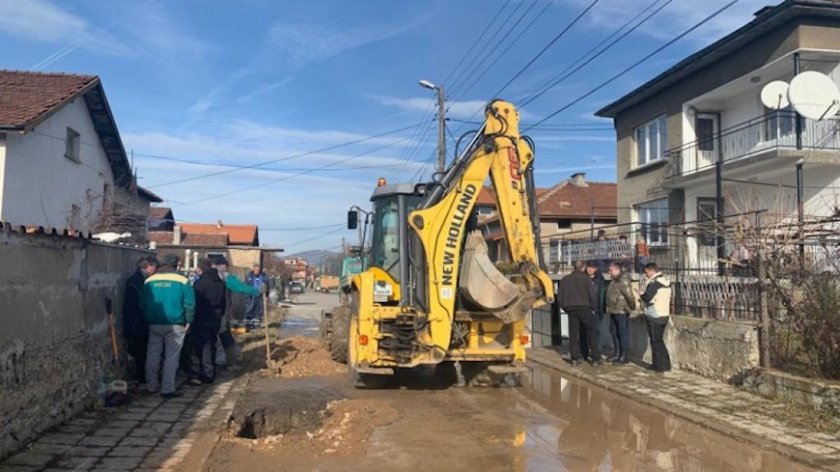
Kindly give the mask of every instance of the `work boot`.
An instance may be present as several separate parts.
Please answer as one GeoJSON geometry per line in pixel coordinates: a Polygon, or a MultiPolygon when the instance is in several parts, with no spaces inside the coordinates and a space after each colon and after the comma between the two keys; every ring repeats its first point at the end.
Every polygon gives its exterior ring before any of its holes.
{"type": "Polygon", "coordinates": [[[239,353],[235,346],[231,346],[224,349],[225,355],[227,361],[227,365],[226,370],[229,372],[238,372],[243,369],[239,363],[240,360],[239,353]]]}

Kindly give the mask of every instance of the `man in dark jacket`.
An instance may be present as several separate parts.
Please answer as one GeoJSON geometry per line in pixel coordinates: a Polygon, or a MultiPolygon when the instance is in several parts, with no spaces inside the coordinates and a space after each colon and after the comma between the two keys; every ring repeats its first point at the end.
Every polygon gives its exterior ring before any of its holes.
{"type": "Polygon", "coordinates": [[[149,329],[140,307],[140,297],[145,279],[155,273],[159,265],[158,260],[151,256],[144,256],[138,261],[136,270],[128,279],[126,283],[123,307],[123,335],[128,352],[134,360],[134,379],[141,384],[145,384],[145,368],[149,335],[149,329]]]}
{"type": "Polygon", "coordinates": [[[559,282],[558,298],[561,306],[568,315],[569,325],[570,361],[573,365],[577,365],[581,359],[580,342],[581,329],[586,334],[593,366],[601,366],[601,356],[599,342],[599,325],[595,310],[598,304],[596,291],[592,282],[585,271],[586,265],[583,261],[575,261],[574,270],[559,282]]]}
{"type": "Polygon", "coordinates": [[[193,352],[198,358],[198,371],[189,382],[195,385],[212,383],[215,378],[216,341],[221,327],[221,323],[226,307],[226,295],[227,289],[217,270],[211,267],[210,261],[206,259],[199,259],[197,269],[198,278],[194,285],[196,300],[196,311],[192,326],[192,334],[193,352]]]}

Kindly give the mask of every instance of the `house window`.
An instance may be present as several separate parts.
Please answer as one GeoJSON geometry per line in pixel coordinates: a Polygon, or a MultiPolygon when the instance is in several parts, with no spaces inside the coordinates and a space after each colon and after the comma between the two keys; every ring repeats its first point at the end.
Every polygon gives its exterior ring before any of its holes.
{"type": "Polygon", "coordinates": [[[477,213],[480,215],[489,215],[493,213],[494,211],[494,207],[488,206],[479,206],[477,209],[477,213]]]}
{"type": "Polygon", "coordinates": [[[562,230],[569,230],[573,227],[572,226],[571,220],[558,220],[557,223],[557,229],[562,230]]]}
{"type": "Polygon", "coordinates": [[[698,243],[702,246],[716,246],[716,198],[701,197],[697,199],[697,224],[699,231],[698,243]]]}
{"type": "Polygon", "coordinates": [[[65,149],[65,157],[76,162],[80,162],[80,134],[68,126],[66,130],[65,149]]]}
{"type": "Polygon", "coordinates": [[[668,204],[667,198],[660,199],[636,205],[635,209],[640,227],[639,231],[641,235],[647,242],[650,246],[661,246],[667,244],[668,204]]]}
{"type": "Polygon", "coordinates": [[[656,119],[637,128],[635,133],[637,153],[637,165],[640,166],[663,159],[667,149],[667,128],[665,114],[656,119]]]}

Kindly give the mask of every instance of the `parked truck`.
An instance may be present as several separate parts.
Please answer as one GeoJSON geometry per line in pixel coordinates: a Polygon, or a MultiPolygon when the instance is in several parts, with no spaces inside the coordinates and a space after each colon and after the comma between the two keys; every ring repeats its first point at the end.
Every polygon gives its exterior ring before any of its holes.
{"type": "Polygon", "coordinates": [[[332,275],[320,275],[316,281],[316,291],[324,293],[328,293],[339,288],[339,277],[332,275]]]}

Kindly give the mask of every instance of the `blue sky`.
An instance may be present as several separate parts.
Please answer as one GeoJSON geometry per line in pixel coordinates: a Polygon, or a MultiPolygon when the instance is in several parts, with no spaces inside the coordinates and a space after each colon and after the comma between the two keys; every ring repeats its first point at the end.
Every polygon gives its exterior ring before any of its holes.
{"type": "MultiPolygon", "coordinates": [[[[140,183],[166,198],[177,218],[194,221],[260,224],[263,244],[286,247],[288,253],[339,246],[342,235],[352,240],[356,234],[340,229],[348,206],[365,205],[379,176],[395,181],[429,174],[427,162],[434,152],[437,135],[429,116],[434,94],[416,85],[419,79],[446,83],[450,119],[479,120],[481,107],[523,66],[589,4],[592,0],[435,0],[369,1],[323,0],[301,1],[243,0],[238,1],[88,0],[65,2],[42,0],[0,0],[0,38],[5,46],[0,67],[100,75],[127,149],[133,150],[140,183]],[[504,4],[502,17],[457,69],[459,61],[504,4]],[[364,142],[320,152],[311,152],[358,139],[364,142]],[[384,132],[406,128],[400,132],[377,137],[384,132]],[[520,38],[502,55],[519,32],[520,38]]],[[[731,9],[638,68],[549,121],[547,125],[572,124],[582,129],[532,131],[537,147],[537,184],[548,187],[581,170],[592,180],[616,181],[614,133],[592,113],[692,52],[744,24],[768,1],[742,0],[731,9]]],[[[659,13],[602,56],[521,110],[524,122],[535,121],[575,99],[728,2],[673,0],[659,13]]],[[[574,27],[500,94],[515,104],[558,73],[654,0],[601,0],[574,27]]],[[[475,126],[450,120],[450,131],[457,136],[475,126]]]]}

